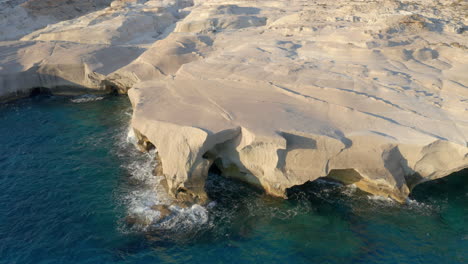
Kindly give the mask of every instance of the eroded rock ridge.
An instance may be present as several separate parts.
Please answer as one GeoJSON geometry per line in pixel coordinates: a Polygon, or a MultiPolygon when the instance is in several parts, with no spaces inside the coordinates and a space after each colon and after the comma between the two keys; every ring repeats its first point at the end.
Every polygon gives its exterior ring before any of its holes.
{"type": "Polygon", "coordinates": [[[39,87],[61,94],[117,91],[128,94],[134,109],[132,124],[144,147],[155,144],[162,167],[157,172],[165,174],[168,191],[179,199],[202,202],[207,199],[204,187],[209,168],[215,164],[224,174],[253,184],[276,196],[285,196],[286,189],[322,177],[328,177],[357,187],[370,193],[404,201],[415,184],[445,176],[468,166],[468,36],[466,22],[467,1],[397,0],[373,1],[347,0],[343,1],[203,0],[146,1],[142,0],[88,1],[7,0],[0,3],[0,96],[4,99],[26,96],[32,88],[39,87]]]}

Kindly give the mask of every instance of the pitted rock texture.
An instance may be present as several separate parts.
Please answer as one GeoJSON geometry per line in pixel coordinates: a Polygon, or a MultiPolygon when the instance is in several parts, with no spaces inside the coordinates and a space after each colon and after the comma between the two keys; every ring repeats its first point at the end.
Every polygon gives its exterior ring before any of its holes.
{"type": "MultiPolygon", "coordinates": [[[[403,201],[416,184],[445,176],[468,166],[468,34],[466,30],[466,1],[398,0],[372,1],[347,0],[343,1],[213,0],[193,1],[114,1],[107,7],[63,17],[60,12],[66,8],[36,9],[36,14],[27,8],[46,0],[35,0],[8,8],[28,18],[43,21],[43,26],[24,27],[24,22],[13,23],[16,28],[0,35],[0,95],[16,95],[35,86],[50,88],[57,93],[69,91],[70,87],[105,92],[113,90],[129,94],[134,110],[132,125],[138,135],[156,146],[169,191],[181,200],[205,201],[204,183],[213,162],[227,177],[235,177],[262,188],[272,195],[285,196],[286,189],[324,176],[355,186],[365,191],[403,201]]],[[[0,25],[11,24],[12,15],[0,17],[0,25]]]]}

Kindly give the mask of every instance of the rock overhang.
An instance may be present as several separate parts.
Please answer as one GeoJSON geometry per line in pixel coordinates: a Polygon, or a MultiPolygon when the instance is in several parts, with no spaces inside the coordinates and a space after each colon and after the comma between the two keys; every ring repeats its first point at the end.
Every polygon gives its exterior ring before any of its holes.
{"type": "Polygon", "coordinates": [[[458,7],[428,0],[405,4],[399,1],[369,2],[346,1],[341,3],[299,1],[289,4],[279,1],[180,1],[114,1],[110,7],[92,12],[30,32],[22,39],[1,43],[0,94],[15,93],[19,96],[22,90],[37,86],[51,88],[58,93],[66,91],[63,87],[81,87],[88,91],[107,92],[114,89],[129,94],[134,110],[132,127],[158,147],[163,169],[172,194],[206,200],[203,188],[209,166],[216,160],[224,173],[263,188],[270,194],[283,197],[286,189],[322,177],[331,177],[353,184],[366,191],[403,201],[415,184],[444,176],[467,167],[467,109],[466,48],[467,44],[466,31],[453,29],[466,27],[458,7]],[[90,39],[88,24],[92,25],[94,37],[90,39]],[[153,27],[138,27],[149,22],[153,27]],[[432,12],[433,7],[439,9],[438,15],[432,12]]]}

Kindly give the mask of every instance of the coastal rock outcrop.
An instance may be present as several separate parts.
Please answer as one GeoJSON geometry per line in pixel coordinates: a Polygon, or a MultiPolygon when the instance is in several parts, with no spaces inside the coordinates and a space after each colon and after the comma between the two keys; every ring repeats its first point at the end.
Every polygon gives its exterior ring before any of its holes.
{"type": "MultiPolygon", "coordinates": [[[[105,93],[115,91],[124,92],[132,86],[130,85],[122,91],[123,84],[108,75],[134,61],[154,43],[165,36],[166,30],[171,31],[177,21],[187,14],[178,11],[192,4],[190,0],[167,1],[107,0],[87,1],[9,0],[2,3],[0,10],[0,101],[27,96],[31,89],[38,87],[46,88],[57,94],[105,93]]],[[[132,79],[133,75],[125,79],[132,79]]]]}
{"type": "MultiPolygon", "coordinates": [[[[54,23],[45,22],[21,31],[10,30],[0,33],[0,88],[0,97],[20,94],[28,89],[41,86],[62,94],[77,88],[101,92],[117,91],[128,94],[134,108],[132,126],[141,140],[156,146],[168,189],[177,199],[204,202],[207,198],[204,189],[209,167],[216,166],[228,177],[235,177],[263,189],[269,194],[284,197],[287,189],[323,177],[355,185],[366,192],[404,201],[414,186],[422,182],[439,178],[468,167],[468,63],[465,1],[360,1],[356,0],[336,1],[272,1],[222,0],[101,1],[104,6],[66,17],[42,11],[29,17],[36,20],[45,16],[54,23]]],[[[42,0],[35,0],[7,8],[22,14],[42,0]]],[[[11,15],[2,15],[0,25],[11,23],[11,15]]]]}

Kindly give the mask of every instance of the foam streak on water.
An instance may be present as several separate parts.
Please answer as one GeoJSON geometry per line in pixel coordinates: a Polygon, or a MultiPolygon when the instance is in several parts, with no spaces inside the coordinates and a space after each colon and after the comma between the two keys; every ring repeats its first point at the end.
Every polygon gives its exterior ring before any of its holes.
{"type": "Polygon", "coordinates": [[[70,102],[75,103],[85,103],[97,101],[103,100],[106,97],[102,96],[95,95],[89,94],[85,95],[84,95],[73,97],[75,98],[70,99],[70,102]]]}

